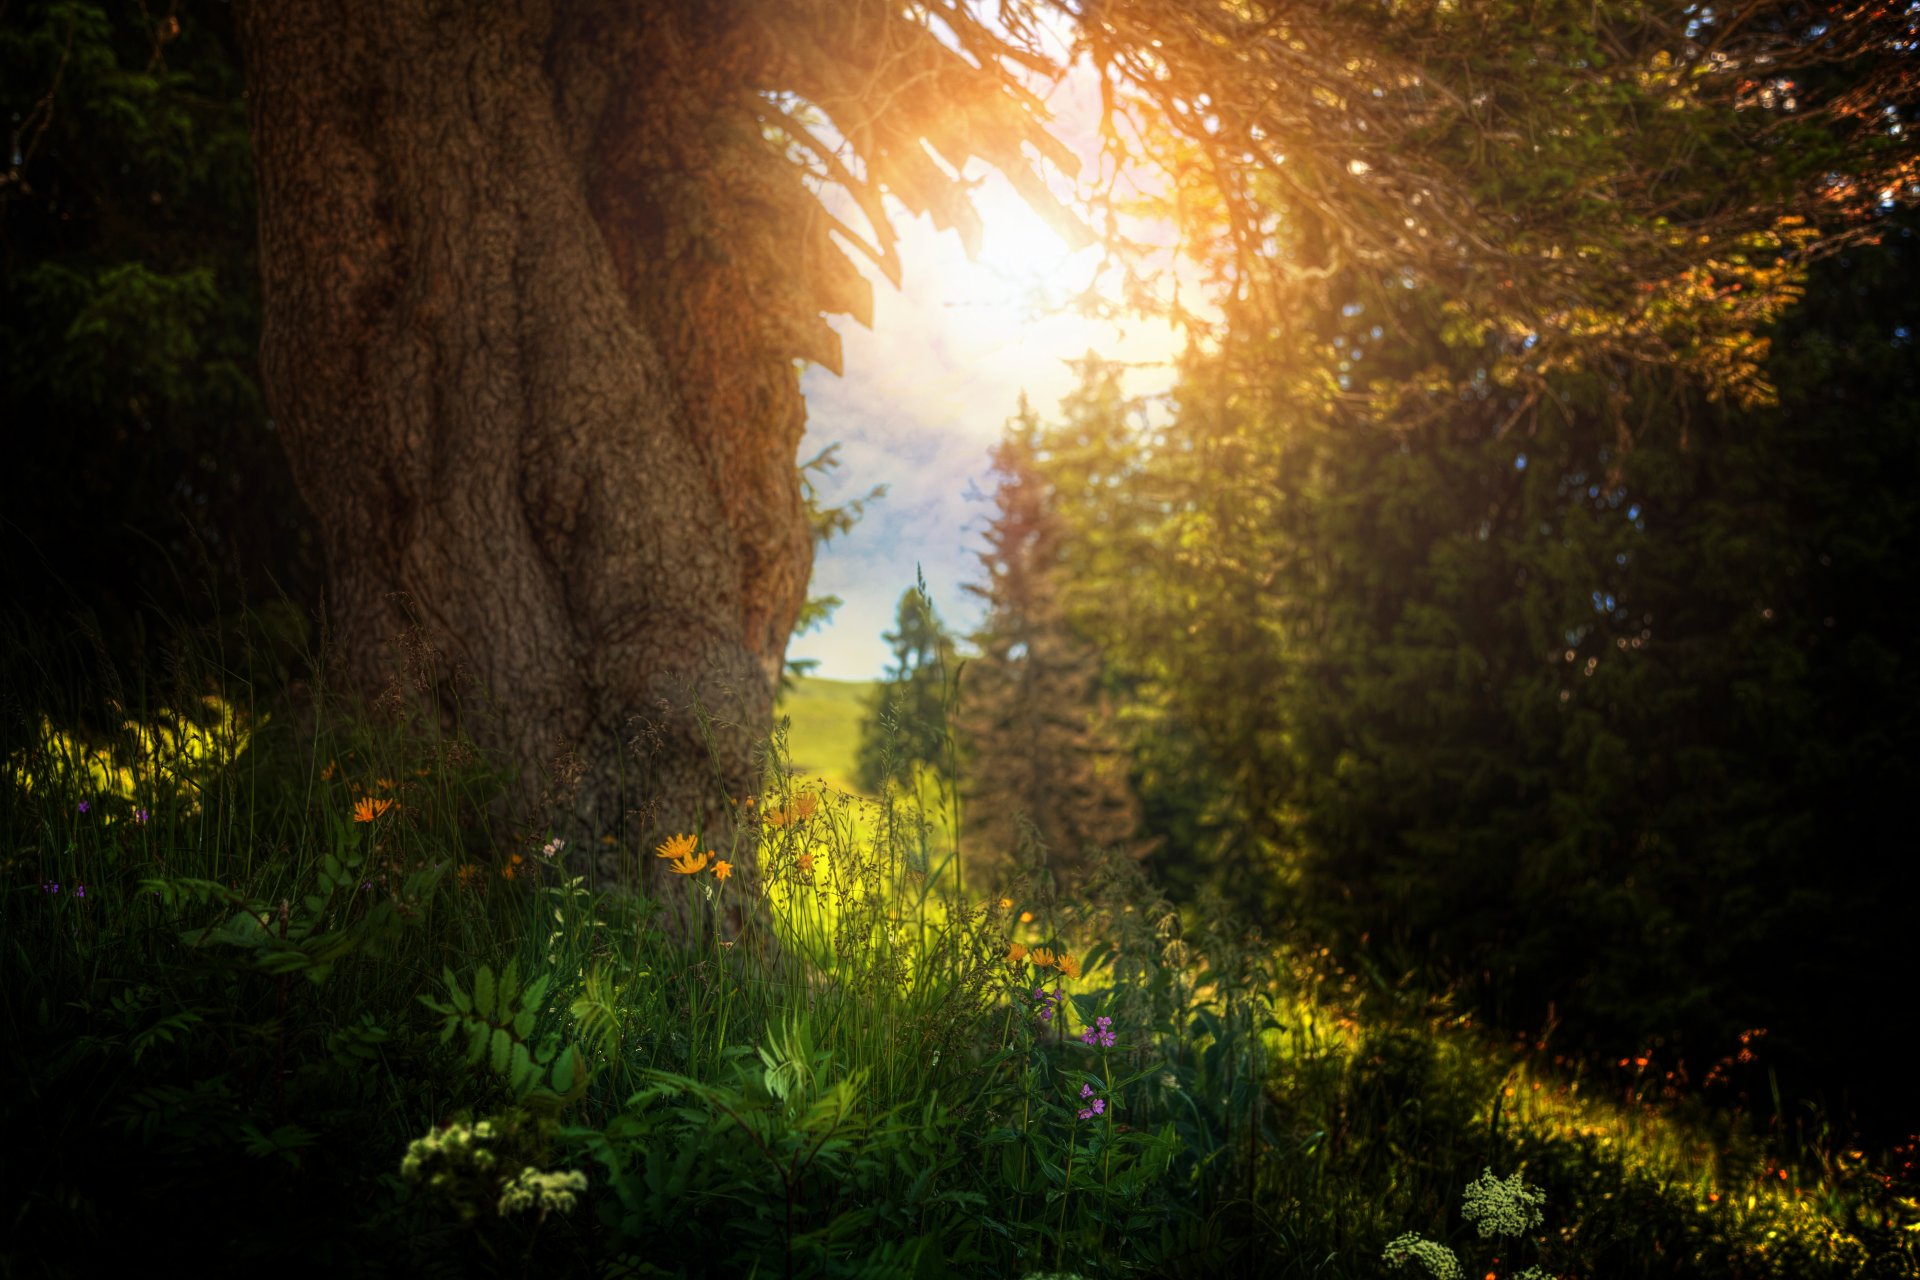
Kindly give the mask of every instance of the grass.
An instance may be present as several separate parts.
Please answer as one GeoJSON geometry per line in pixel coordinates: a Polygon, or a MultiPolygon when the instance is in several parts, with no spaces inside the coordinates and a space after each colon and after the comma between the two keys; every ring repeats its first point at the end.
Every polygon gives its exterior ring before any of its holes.
{"type": "Polygon", "coordinates": [[[468,744],[403,716],[372,725],[310,678],[308,698],[266,710],[229,661],[183,650],[164,688],[116,680],[78,650],[18,637],[12,652],[40,655],[8,704],[0,1128],[14,1192],[0,1266],[7,1275],[91,1275],[123,1262],[285,1266],[368,1274],[892,1276],[1380,1276],[1398,1239],[1409,1275],[1457,1254],[1475,1276],[1804,1278],[1918,1275],[1912,1170],[1874,1166],[1842,1145],[1690,1120],[1599,1072],[1494,1045],[1442,1002],[1382,993],[1249,933],[1220,901],[1171,906],[1131,863],[1105,862],[1070,900],[1009,883],[960,894],[945,841],[923,838],[914,810],[840,794],[857,694],[810,680],[790,699],[794,746],[768,770],[758,813],[716,856],[760,871],[768,895],[740,933],[720,928],[745,877],[684,876],[660,904],[629,884],[587,885],[563,828],[515,845],[494,820],[505,779],[468,744]],[[1513,1239],[1483,1239],[1462,1214],[1463,1197],[1487,1169],[1544,1191],[1543,1219],[1513,1239]]]}

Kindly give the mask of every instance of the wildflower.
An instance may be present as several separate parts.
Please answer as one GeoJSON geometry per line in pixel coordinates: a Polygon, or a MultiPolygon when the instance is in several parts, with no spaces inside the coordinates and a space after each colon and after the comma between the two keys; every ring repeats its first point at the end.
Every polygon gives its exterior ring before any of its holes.
{"type": "Polygon", "coordinates": [[[704,870],[711,855],[710,851],[696,856],[691,854],[678,858],[670,863],[670,870],[677,874],[690,876],[695,875],[704,870]]]}
{"type": "Polygon", "coordinates": [[[1033,948],[1029,954],[1030,962],[1036,966],[1044,968],[1056,967],[1057,958],[1052,950],[1047,948],[1033,948]]]}
{"type": "Polygon", "coordinates": [[[334,777],[337,770],[337,761],[333,760],[329,761],[321,773],[321,779],[329,781],[334,777]]]}
{"type": "Polygon", "coordinates": [[[86,886],[83,884],[78,884],[73,891],[75,897],[84,898],[86,895],[86,886]]]}
{"type": "Polygon", "coordinates": [[[1065,976],[1071,979],[1078,979],[1081,973],[1079,963],[1073,956],[1063,951],[1057,956],[1056,966],[1065,976]]]}
{"type": "Polygon", "coordinates": [[[550,859],[555,856],[564,848],[566,841],[562,838],[556,837],[545,844],[542,849],[542,854],[550,859]]]}
{"type": "Polygon", "coordinates": [[[1503,1181],[1495,1179],[1488,1167],[1481,1177],[1468,1185],[1463,1194],[1462,1214],[1469,1220],[1477,1222],[1482,1239],[1495,1235],[1521,1236],[1544,1220],[1538,1206],[1544,1202],[1544,1192],[1538,1188],[1526,1186],[1518,1172],[1503,1181]]]}
{"type": "Polygon", "coordinates": [[[395,802],[389,799],[379,799],[369,796],[364,796],[356,804],[353,811],[353,820],[358,823],[370,823],[393,807],[395,802]]]}
{"type": "Polygon", "coordinates": [[[376,787],[381,790],[392,790],[394,786],[393,780],[386,778],[380,778],[376,780],[376,787]]]}
{"type": "Polygon", "coordinates": [[[479,873],[479,868],[472,864],[461,864],[457,870],[457,877],[462,884],[470,884],[479,873]]]}
{"type": "Polygon", "coordinates": [[[1033,992],[1033,999],[1038,1006],[1037,1015],[1044,1022],[1050,1022],[1060,998],[1058,987],[1050,993],[1043,988],[1036,987],[1033,992]]]}
{"type": "Polygon", "coordinates": [[[1013,905],[1012,899],[1005,897],[1001,897],[998,903],[1000,909],[1005,910],[1011,909],[1013,905]]]}
{"type": "Polygon", "coordinates": [[[41,887],[44,892],[57,895],[60,891],[61,886],[56,882],[49,880],[43,881],[41,887]]]}
{"type": "Polygon", "coordinates": [[[1095,1024],[1086,1028],[1081,1035],[1082,1040],[1086,1045],[1110,1049],[1115,1043],[1115,1036],[1111,1028],[1111,1017],[1101,1016],[1096,1019],[1095,1024]]]}
{"type": "Polygon", "coordinates": [[[1005,958],[1007,963],[1016,965],[1022,962],[1028,953],[1028,948],[1022,944],[1014,941],[1010,946],[1005,958]]]}
{"type": "Polygon", "coordinates": [[[677,861],[692,855],[698,843],[696,835],[678,834],[671,837],[656,847],[657,856],[672,861],[677,861]]]}
{"type": "Polygon", "coordinates": [[[801,852],[796,859],[796,868],[803,876],[810,877],[814,866],[814,856],[808,852],[801,852]]]}
{"type": "Polygon", "coordinates": [[[1413,1233],[1405,1233],[1388,1244],[1382,1255],[1382,1261],[1396,1268],[1403,1266],[1409,1259],[1419,1262],[1434,1280],[1463,1280],[1463,1272],[1455,1255],[1443,1245],[1423,1238],[1413,1233]]]}
{"type": "Polygon", "coordinates": [[[713,869],[716,878],[723,881],[730,877],[732,870],[731,864],[723,859],[715,863],[713,869]]]}
{"type": "Polygon", "coordinates": [[[133,817],[134,823],[143,825],[149,822],[151,816],[149,811],[144,808],[137,808],[134,812],[133,817]]]}
{"type": "Polygon", "coordinates": [[[814,794],[804,792],[794,798],[791,807],[795,820],[804,820],[811,817],[817,809],[818,799],[814,794]]]}
{"type": "Polygon", "coordinates": [[[497,1207],[502,1216],[537,1206],[543,1216],[550,1211],[567,1211],[575,1206],[575,1192],[584,1192],[587,1187],[586,1175],[577,1171],[558,1173],[542,1173],[528,1165],[517,1177],[506,1185],[497,1207]]]}
{"type": "Polygon", "coordinates": [[[782,807],[763,810],[762,819],[766,826],[778,829],[787,826],[791,820],[787,811],[782,807]]]}
{"type": "Polygon", "coordinates": [[[77,805],[77,811],[82,814],[89,812],[90,804],[89,800],[80,800],[77,805]]]}
{"type": "Polygon", "coordinates": [[[1019,917],[1020,923],[1031,923],[1033,919],[1033,914],[1029,911],[1023,911],[1019,917]]]}
{"type": "Polygon", "coordinates": [[[1090,1100],[1087,1105],[1078,1111],[1078,1119],[1087,1120],[1104,1114],[1106,1107],[1106,1099],[1096,1096],[1092,1083],[1085,1083],[1080,1092],[1080,1097],[1084,1100],[1090,1100]]]}
{"type": "Polygon", "coordinates": [[[516,875],[515,867],[510,863],[501,866],[500,871],[501,878],[508,881],[514,880],[516,875]]]}
{"type": "Polygon", "coordinates": [[[617,846],[617,840],[611,833],[602,835],[601,842],[604,847],[612,848],[617,846]]]}

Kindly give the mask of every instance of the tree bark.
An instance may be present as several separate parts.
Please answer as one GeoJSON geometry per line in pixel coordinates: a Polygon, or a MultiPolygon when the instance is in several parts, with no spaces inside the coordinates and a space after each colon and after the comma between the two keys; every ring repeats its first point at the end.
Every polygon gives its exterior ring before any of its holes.
{"type": "MultiPolygon", "coordinates": [[[[803,600],[813,554],[794,461],[805,418],[795,358],[820,338],[818,290],[807,308],[759,265],[775,255],[733,252],[741,234],[774,235],[793,198],[762,159],[766,144],[739,100],[765,53],[719,6],[462,2],[458,0],[260,0],[241,17],[255,142],[265,316],[261,358],[269,407],[325,541],[334,670],[368,693],[408,681],[447,709],[453,685],[467,679],[491,701],[469,731],[523,770],[523,795],[537,792],[541,764],[570,748],[587,767],[573,813],[589,838],[624,824],[630,852],[673,830],[723,831],[730,798],[757,789],[751,742],[767,726],[788,637],[803,600]],[[408,672],[409,633],[443,651],[452,671],[408,672]],[[695,693],[716,719],[711,748],[689,705],[695,693]]],[[[795,236],[800,284],[825,236],[795,236]]]]}

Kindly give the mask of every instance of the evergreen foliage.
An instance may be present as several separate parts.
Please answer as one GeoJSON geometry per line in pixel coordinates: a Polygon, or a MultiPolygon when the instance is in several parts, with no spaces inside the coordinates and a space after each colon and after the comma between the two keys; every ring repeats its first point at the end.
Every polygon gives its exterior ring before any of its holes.
{"type": "Polygon", "coordinates": [[[889,778],[910,779],[916,768],[935,769],[946,764],[950,737],[947,712],[949,679],[958,678],[952,664],[954,643],[934,608],[923,581],[904,592],[896,608],[895,630],[883,634],[894,658],[862,723],[856,773],[858,783],[867,794],[881,795],[889,778]]]}
{"type": "MultiPolygon", "coordinates": [[[[1160,599],[1159,608],[1085,609],[1082,615],[1114,663],[1151,678],[1157,712],[1193,749],[1170,808],[1225,813],[1238,837],[1188,845],[1235,883],[1257,867],[1275,915],[1303,923],[1390,978],[1408,968],[1455,981],[1502,1024],[1524,1031],[1556,1019],[1581,1044],[1699,1074],[1758,1026],[1787,1086],[1895,1124],[1911,1109],[1890,1065],[1899,1059],[1870,991],[1847,979],[1882,957],[1917,886],[1908,860],[1888,855],[1902,788],[1920,762],[1920,701],[1912,675],[1895,662],[1916,557],[1916,404],[1906,375],[1914,256],[1906,227],[1890,222],[1884,244],[1824,264],[1768,366],[1782,403],[1746,412],[1709,402],[1660,371],[1562,375],[1544,401],[1485,379],[1490,340],[1450,327],[1442,299],[1350,276],[1293,349],[1261,342],[1191,366],[1175,420],[1154,439],[1127,494],[1095,486],[1068,542],[1086,598],[1160,599]],[[1120,578],[1096,548],[1142,516],[1154,520],[1120,578]],[[1423,393],[1407,394],[1436,365],[1448,370],[1423,393]]],[[[1155,751],[1157,725],[1133,740],[1155,751]]]]}
{"type": "Polygon", "coordinates": [[[12,6],[0,22],[0,118],[9,121],[0,187],[0,404],[10,455],[0,491],[11,602],[52,618],[84,606],[107,622],[102,639],[115,646],[137,645],[142,604],[203,619],[225,607],[286,592],[302,604],[314,598],[319,551],[260,395],[256,354],[260,317],[251,144],[229,8],[195,0],[159,7],[40,1],[12,6]]]}
{"type": "MultiPolygon", "coordinates": [[[[965,588],[987,605],[983,628],[972,638],[979,655],[970,662],[959,724],[967,763],[964,774],[975,851],[986,860],[1002,859],[1036,836],[1052,867],[1070,875],[1085,864],[1089,849],[1119,847],[1138,855],[1146,850],[1134,840],[1140,817],[1128,776],[1128,762],[1111,729],[1112,706],[1099,690],[1099,654],[1069,625],[1062,596],[1065,576],[1061,521],[1057,518],[1040,422],[1024,402],[993,452],[995,509],[985,532],[986,549],[979,553],[984,581],[965,588]]],[[[1061,465],[1070,465],[1070,444],[1063,437],[1061,465]]]]}

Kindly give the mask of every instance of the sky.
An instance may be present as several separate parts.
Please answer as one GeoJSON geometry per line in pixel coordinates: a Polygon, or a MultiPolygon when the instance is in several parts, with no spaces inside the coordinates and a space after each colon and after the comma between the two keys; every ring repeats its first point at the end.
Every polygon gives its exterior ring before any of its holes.
{"type": "MultiPolygon", "coordinates": [[[[1097,246],[1073,254],[996,171],[980,166],[967,169],[983,224],[981,252],[969,262],[957,232],[935,232],[930,219],[895,217],[903,287],[897,291],[874,271],[874,325],[867,329],[844,317],[827,317],[842,337],[844,377],[814,365],[802,377],[810,422],[799,454],[802,461],[837,441],[842,465],[820,482],[821,498],[831,504],[888,485],[853,531],[818,549],[810,595],[838,595],[844,602],[828,625],[791,641],[789,659],[818,659],[817,677],[852,680],[878,679],[891,659],[881,634],[891,628],[899,597],[922,571],[937,614],[960,637],[978,627],[982,610],[962,585],[980,580],[979,551],[994,489],[989,452],[1025,392],[1044,422],[1075,383],[1068,363],[1090,351],[1131,365],[1124,387],[1130,395],[1152,394],[1170,388],[1183,337],[1165,321],[1141,320],[1120,324],[1083,317],[1063,303],[1091,281],[1100,257],[1097,246]]],[[[1090,159],[1090,93],[1070,79],[1053,101],[1060,121],[1055,133],[1090,159]]]]}

